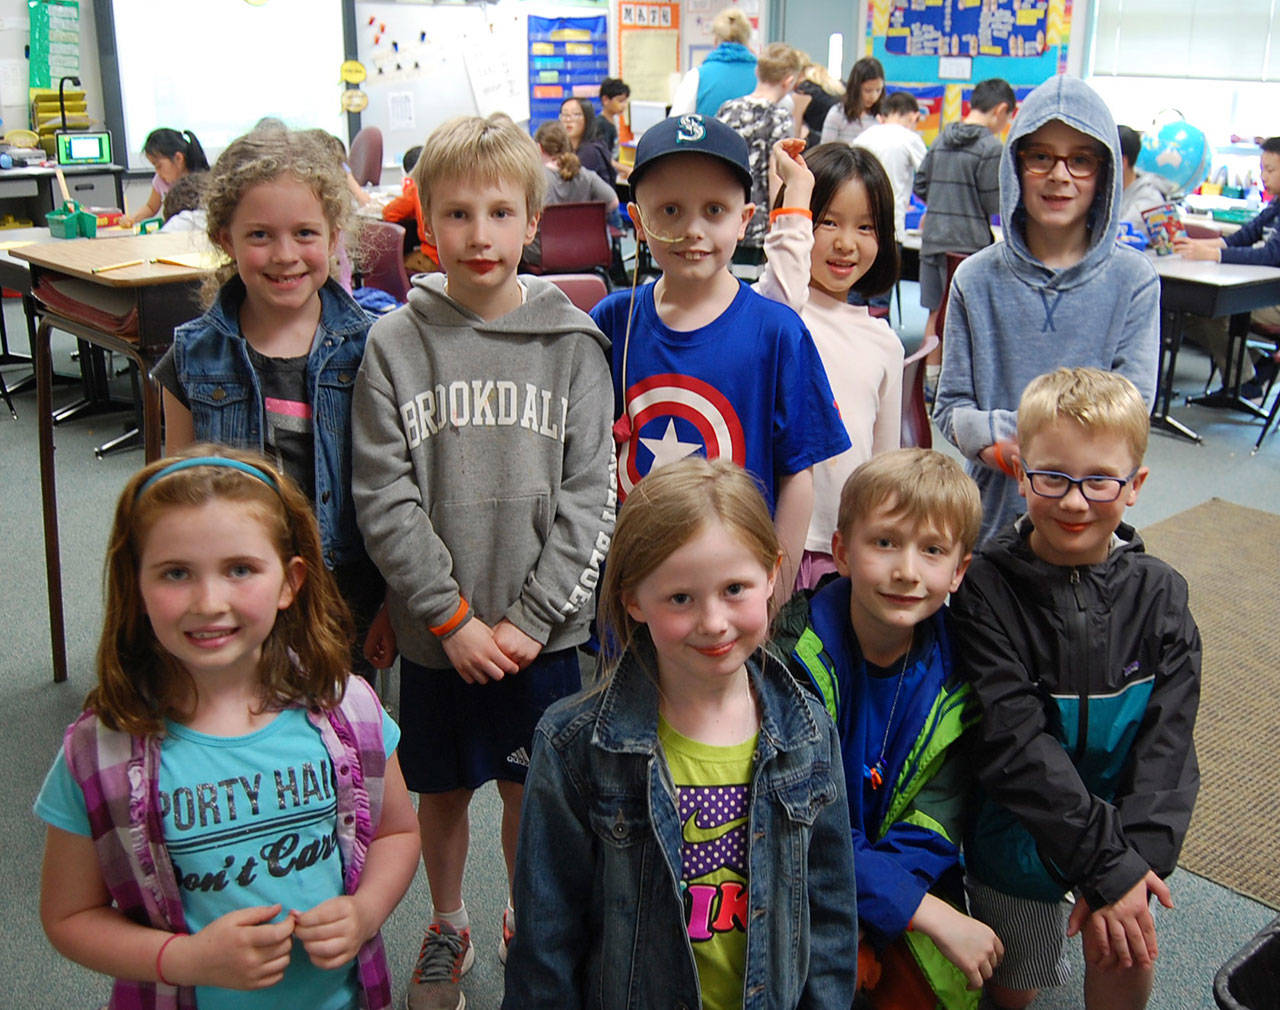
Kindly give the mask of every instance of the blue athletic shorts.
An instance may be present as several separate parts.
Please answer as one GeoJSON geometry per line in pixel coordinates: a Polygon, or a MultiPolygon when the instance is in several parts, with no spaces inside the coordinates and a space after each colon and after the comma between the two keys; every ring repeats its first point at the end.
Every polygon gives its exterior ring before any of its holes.
{"type": "Polygon", "coordinates": [[[477,685],[465,682],[452,668],[429,669],[401,656],[399,722],[402,734],[397,752],[407,787],[416,793],[434,793],[476,788],[493,779],[523,783],[526,779],[534,729],[548,705],[581,689],[581,678],[577,650],[571,648],[541,654],[524,670],[497,681],[477,685]]]}

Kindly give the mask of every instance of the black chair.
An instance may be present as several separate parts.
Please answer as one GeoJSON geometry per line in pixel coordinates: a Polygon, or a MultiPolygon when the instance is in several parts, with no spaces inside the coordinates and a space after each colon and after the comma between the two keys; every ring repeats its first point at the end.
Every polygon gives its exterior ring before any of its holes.
{"type": "Polygon", "coordinates": [[[1260,931],[1218,970],[1213,983],[1215,1001],[1221,1010],[1280,1010],[1280,916],[1260,931]]]}

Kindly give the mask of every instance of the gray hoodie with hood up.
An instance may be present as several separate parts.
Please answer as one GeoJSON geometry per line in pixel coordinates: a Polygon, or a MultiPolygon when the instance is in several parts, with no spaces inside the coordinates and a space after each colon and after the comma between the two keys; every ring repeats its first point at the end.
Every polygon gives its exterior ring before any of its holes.
{"type": "Polygon", "coordinates": [[[366,548],[387,581],[390,615],[400,650],[415,663],[436,669],[450,666],[442,644],[430,630],[451,621],[465,598],[473,614],[491,626],[504,618],[552,651],[585,642],[593,592],[611,535],[616,503],[608,343],[592,322],[551,283],[535,277],[521,277],[528,294],[523,304],[496,320],[486,321],[445,294],[443,273],[416,277],[406,306],[381,319],[371,328],[353,399],[353,491],[366,548]]]}
{"type": "Polygon", "coordinates": [[[1159,281],[1153,266],[1143,254],[1116,242],[1121,187],[1118,131],[1103,100],[1077,77],[1056,76],[1034,90],[1020,106],[1000,166],[1001,213],[1005,240],[969,256],[955,272],[945,323],[942,370],[933,416],[939,430],[969,459],[968,470],[980,487],[983,504],[982,541],[1024,511],[1016,481],[977,462],[978,453],[1000,439],[1016,439],[1016,414],[1022,391],[1034,377],[1061,367],[1095,367],[1117,371],[1133,381],[1149,406],[1154,399],[1159,348],[1159,281]],[[1026,215],[1016,158],[1019,141],[1054,118],[1094,138],[1107,148],[1111,160],[1100,172],[1089,218],[1089,250],[1080,262],[1056,271],[1032,256],[1025,239],[1026,215]]]}

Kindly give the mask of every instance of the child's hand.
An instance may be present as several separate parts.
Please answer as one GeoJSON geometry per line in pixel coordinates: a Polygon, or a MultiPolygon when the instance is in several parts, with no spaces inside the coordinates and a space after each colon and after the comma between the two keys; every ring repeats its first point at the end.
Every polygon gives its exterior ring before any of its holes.
{"type": "Polygon", "coordinates": [[[453,667],[466,683],[480,684],[501,679],[506,675],[518,672],[519,665],[507,655],[494,639],[493,630],[478,617],[472,616],[453,634],[442,640],[442,645],[453,667]]]}
{"type": "Polygon", "coordinates": [[[1016,465],[1019,459],[1019,450],[1017,441],[1012,439],[1002,439],[992,445],[988,446],[981,451],[978,456],[979,461],[994,470],[998,470],[1007,476],[1016,479],[1018,475],[1016,465]]]}
{"type": "Polygon", "coordinates": [[[180,937],[167,948],[164,957],[164,974],[166,978],[184,985],[213,985],[231,989],[250,990],[267,988],[280,981],[289,962],[295,924],[292,915],[275,924],[270,921],[282,911],[282,905],[240,908],[221,916],[190,937],[180,937]]]}
{"type": "Polygon", "coordinates": [[[493,634],[494,641],[506,656],[517,664],[520,670],[525,669],[540,653],[543,647],[540,643],[504,618],[494,627],[493,634]]]}
{"type": "Polygon", "coordinates": [[[1176,253],[1187,259],[1205,261],[1218,261],[1221,244],[1218,239],[1192,239],[1183,235],[1173,238],[1173,246],[1176,253]]]}
{"type": "Polygon", "coordinates": [[[1170,889],[1154,872],[1148,871],[1145,877],[1115,902],[1091,913],[1083,899],[1078,899],[1069,917],[1067,936],[1081,933],[1085,960],[1091,964],[1104,968],[1150,967],[1158,953],[1154,923],[1149,906],[1149,894],[1154,894],[1165,907],[1173,908],[1170,889]]]}
{"type": "Polygon", "coordinates": [[[390,620],[387,606],[385,601],[372,621],[363,646],[363,655],[374,668],[384,670],[390,667],[397,654],[397,644],[395,634],[390,620]]]}
{"type": "Polygon", "coordinates": [[[970,989],[977,990],[988,980],[1003,957],[1004,949],[1001,941],[991,928],[984,923],[961,912],[937,897],[926,893],[913,918],[914,928],[930,937],[944,956],[965,974],[970,989]]]}
{"type": "MultiPolygon", "coordinates": [[[[815,178],[802,157],[806,142],[797,138],[787,138],[776,142],[771,151],[770,170],[776,177],[779,184],[786,187],[785,204],[789,207],[809,207],[815,178]]],[[[774,195],[777,191],[777,187],[771,187],[770,192],[774,195]]]]}
{"type": "Polygon", "coordinates": [[[360,906],[353,896],[342,895],[325,901],[306,912],[291,912],[297,923],[294,934],[303,946],[313,964],[323,970],[335,969],[351,961],[372,932],[362,920],[360,906]]]}

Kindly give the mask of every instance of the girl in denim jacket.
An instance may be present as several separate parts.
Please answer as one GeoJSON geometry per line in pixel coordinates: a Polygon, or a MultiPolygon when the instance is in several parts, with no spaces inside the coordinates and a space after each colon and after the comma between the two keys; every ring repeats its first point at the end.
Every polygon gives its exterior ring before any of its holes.
{"type": "Polygon", "coordinates": [[[367,683],[347,673],[348,616],[322,561],[317,527],[300,489],[260,457],[200,445],[184,456],[156,461],[130,479],[118,502],[106,565],[106,615],[97,661],[97,684],[69,729],[34,807],[47,827],[40,903],[42,924],[55,949],[73,961],[115,978],[110,1010],[173,1010],[297,1006],[384,1010],[392,994],[379,929],[413,879],[419,851],[416,817],[394,753],[399,733],[367,683]]]}
{"type": "MultiPolygon", "coordinates": [[[[356,523],[351,487],[351,407],[353,390],[371,320],[336,280],[335,252],[352,218],[344,171],[317,130],[296,132],[268,125],[237,139],[221,154],[211,171],[206,196],[208,240],[228,257],[206,287],[211,304],[203,316],[176,329],[172,346],[153,371],[163,390],[166,453],[171,455],[197,439],[262,452],[296,481],[313,504],[320,527],[325,565],[332,570],[362,637],[385,594],[381,578],[367,556],[356,523]]],[[[389,665],[389,646],[377,665],[389,665]]]]}
{"type": "Polygon", "coordinates": [[[655,470],[637,485],[620,512],[599,601],[605,673],[600,685],[550,707],[538,727],[526,787],[515,876],[514,909],[531,927],[516,932],[507,963],[505,1010],[547,1007],[759,1009],[850,1007],[855,983],[857,920],[845,789],[835,729],[823,710],[762,649],[781,552],[767,508],[750,475],[729,461],[692,457],[655,470]]]}

